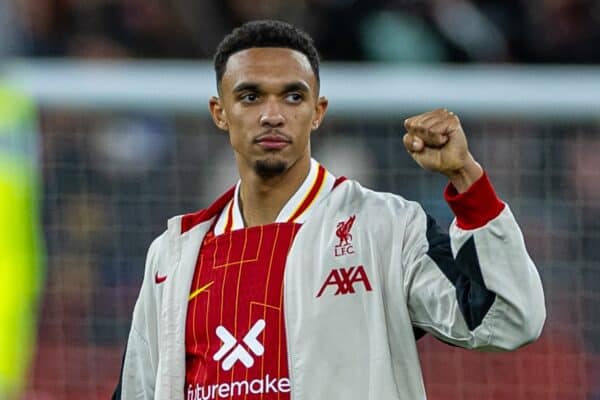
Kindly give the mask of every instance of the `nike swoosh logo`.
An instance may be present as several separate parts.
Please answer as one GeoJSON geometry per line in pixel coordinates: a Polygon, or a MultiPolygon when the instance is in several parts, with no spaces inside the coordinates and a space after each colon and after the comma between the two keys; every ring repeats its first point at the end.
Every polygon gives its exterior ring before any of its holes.
{"type": "Polygon", "coordinates": [[[188,299],[188,301],[190,301],[204,291],[210,287],[214,282],[215,281],[211,281],[211,282],[196,290],[192,293],[190,295],[188,299]]]}
{"type": "Polygon", "coordinates": [[[167,279],[167,275],[163,276],[159,276],[158,273],[159,272],[156,272],[155,277],[155,283],[158,284],[162,283],[163,282],[167,279]]]}

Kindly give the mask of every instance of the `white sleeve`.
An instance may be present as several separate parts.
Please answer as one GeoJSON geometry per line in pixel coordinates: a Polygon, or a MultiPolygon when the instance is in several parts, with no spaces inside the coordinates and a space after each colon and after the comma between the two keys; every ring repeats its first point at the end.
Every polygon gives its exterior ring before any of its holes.
{"type": "Polygon", "coordinates": [[[155,290],[154,275],[160,251],[161,235],[151,243],[146,259],[144,278],[134,309],[131,327],[125,351],[119,382],[113,396],[113,400],[120,399],[150,400],[154,398],[155,386],[158,364],[157,294],[155,290]]]}
{"type": "Polygon", "coordinates": [[[507,205],[499,214],[485,225],[474,229],[460,229],[454,219],[448,235],[418,206],[406,229],[404,267],[404,289],[408,297],[408,307],[413,325],[423,329],[444,341],[462,347],[492,350],[512,350],[532,341],[540,335],[546,316],[542,286],[536,267],[527,253],[521,232],[507,205]]]}

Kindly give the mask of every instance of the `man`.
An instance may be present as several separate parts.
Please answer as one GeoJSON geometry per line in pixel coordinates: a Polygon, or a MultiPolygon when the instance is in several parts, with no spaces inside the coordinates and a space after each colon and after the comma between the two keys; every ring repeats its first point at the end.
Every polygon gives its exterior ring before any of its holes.
{"type": "Polygon", "coordinates": [[[335,177],[310,157],[310,134],[321,125],[328,103],[319,93],[319,61],[310,37],[290,25],[272,20],[247,23],[222,40],[215,57],[218,95],[209,101],[211,115],[217,127],[229,133],[241,180],[206,210],[170,219],[167,230],[150,246],[144,279],[135,311],[116,398],[135,399],[286,399],[425,399],[414,332],[426,331],[453,345],[484,350],[512,350],[538,338],[546,316],[540,279],[526,251],[519,228],[507,206],[499,200],[480,165],[471,156],[458,117],[446,110],[435,110],[406,120],[405,148],[423,168],[445,174],[450,182],[445,195],[456,216],[449,238],[417,204],[395,195],[373,192],[348,179],[335,177]]]}

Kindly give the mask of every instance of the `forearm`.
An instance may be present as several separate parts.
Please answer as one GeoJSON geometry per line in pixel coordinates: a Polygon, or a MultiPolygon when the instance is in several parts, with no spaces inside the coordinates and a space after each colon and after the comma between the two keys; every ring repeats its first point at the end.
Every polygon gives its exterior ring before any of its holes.
{"type": "Polygon", "coordinates": [[[456,189],[458,193],[463,193],[467,191],[471,186],[474,183],[483,175],[483,169],[478,162],[474,160],[469,152],[468,158],[464,165],[461,169],[447,173],[446,175],[451,183],[456,189]]]}

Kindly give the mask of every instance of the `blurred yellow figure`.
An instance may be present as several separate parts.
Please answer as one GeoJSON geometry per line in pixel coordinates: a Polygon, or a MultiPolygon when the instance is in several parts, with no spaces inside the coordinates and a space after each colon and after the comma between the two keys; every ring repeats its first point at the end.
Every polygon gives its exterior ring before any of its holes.
{"type": "Polygon", "coordinates": [[[0,82],[0,263],[0,399],[16,399],[23,388],[29,362],[35,342],[36,326],[37,302],[43,276],[41,234],[38,204],[39,177],[38,170],[38,147],[37,118],[33,102],[24,95],[5,87],[0,82]]]}

